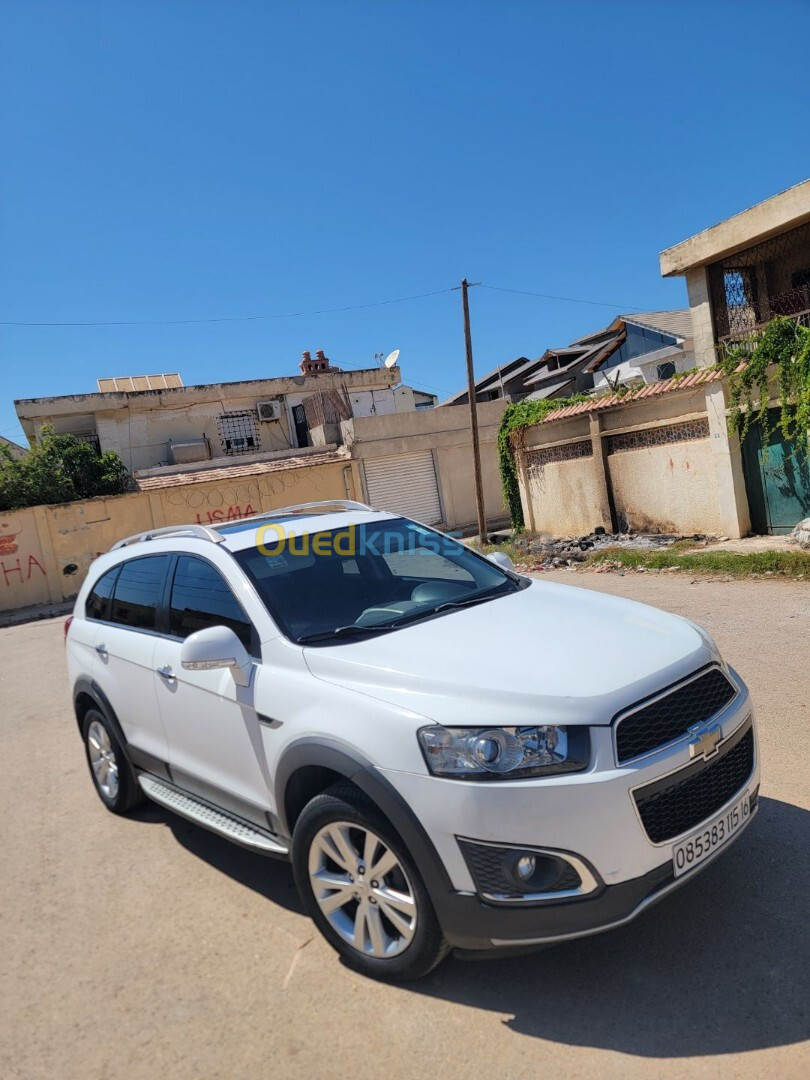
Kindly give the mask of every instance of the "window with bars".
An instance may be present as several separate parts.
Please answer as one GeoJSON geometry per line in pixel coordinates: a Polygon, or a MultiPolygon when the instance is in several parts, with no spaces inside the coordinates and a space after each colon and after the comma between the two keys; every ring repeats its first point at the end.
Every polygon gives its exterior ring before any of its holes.
{"type": "Polygon", "coordinates": [[[223,412],[218,418],[218,428],[222,449],[225,454],[233,455],[256,452],[261,449],[260,438],[256,413],[252,411],[223,412]]]}
{"type": "Polygon", "coordinates": [[[810,321],[810,221],[794,228],[753,245],[744,251],[735,253],[710,265],[708,274],[717,341],[743,341],[776,315],[798,317],[804,322],[810,321]]]}
{"type": "Polygon", "coordinates": [[[87,432],[85,433],[72,433],[74,438],[89,445],[97,454],[101,454],[99,438],[97,434],[93,432],[87,432]]]}

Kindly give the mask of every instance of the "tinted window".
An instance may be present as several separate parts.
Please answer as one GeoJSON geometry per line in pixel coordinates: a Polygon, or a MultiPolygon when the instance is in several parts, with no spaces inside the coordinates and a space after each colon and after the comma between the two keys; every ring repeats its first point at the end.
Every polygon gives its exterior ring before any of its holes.
{"type": "Polygon", "coordinates": [[[179,556],[171,592],[170,615],[170,634],[184,638],[196,631],[209,627],[223,625],[233,630],[247,650],[251,653],[252,626],[230,588],[218,572],[209,564],[199,558],[179,556]]]}
{"type": "Polygon", "coordinates": [[[85,605],[85,617],[89,619],[107,620],[108,616],[108,602],[113,593],[113,589],[120,567],[117,566],[105,574],[98,580],[88,596],[85,605]]]}
{"type": "Polygon", "coordinates": [[[122,566],[115,587],[110,616],[111,621],[136,629],[154,630],[156,625],[156,614],[161,598],[165,574],[169,563],[169,555],[162,555],[134,559],[122,566]]]}

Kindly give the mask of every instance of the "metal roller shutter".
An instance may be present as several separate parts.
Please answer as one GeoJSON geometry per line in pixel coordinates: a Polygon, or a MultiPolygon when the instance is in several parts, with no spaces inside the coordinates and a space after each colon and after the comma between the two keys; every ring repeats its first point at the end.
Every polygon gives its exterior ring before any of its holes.
{"type": "Polygon", "coordinates": [[[376,508],[404,515],[426,524],[434,524],[441,521],[441,509],[432,451],[426,450],[400,455],[395,455],[382,459],[365,461],[365,475],[369,501],[376,508]]]}

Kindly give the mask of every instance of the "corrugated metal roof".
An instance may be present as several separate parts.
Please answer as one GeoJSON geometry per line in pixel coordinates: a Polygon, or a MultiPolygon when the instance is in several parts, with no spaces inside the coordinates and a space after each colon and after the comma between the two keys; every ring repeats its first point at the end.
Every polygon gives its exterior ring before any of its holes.
{"type": "Polygon", "coordinates": [[[347,454],[336,451],[329,451],[322,454],[312,454],[304,456],[293,456],[269,461],[200,470],[192,472],[180,472],[167,475],[135,478],[140,490],[152,490],[201,483],[220,482],[271,473],[337,462],[348,462],[347,454]]]}
{"type": "MultiPolygon", "coordinates": [[[[721,380],[724,376],[720,370],[712,368],[698,370],[685,376],[675,376],[669,379],[646,385],[636,390],[621,394],[611,394],[604,397],[596,397],[588,401],[554,410],[545,416],[539,423],[546,423],[621,406],[644,399],[694,387],[721,380]]],[[[746,365],[742,364],[737,368],[738,372],[743,370],[746,365]]]]}
{"type": "Polygon", "coordinates": [[[621,319],[659,332],[672,335],[682,339],[691,338],[693,334],[691,312],[687,309],[683,310],[660,311],[620,315],[621,319]]]}

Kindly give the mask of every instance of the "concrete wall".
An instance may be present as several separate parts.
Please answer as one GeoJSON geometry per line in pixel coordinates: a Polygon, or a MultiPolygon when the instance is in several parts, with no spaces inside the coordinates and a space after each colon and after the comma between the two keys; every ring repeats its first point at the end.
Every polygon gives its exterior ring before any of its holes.
{"type": "Polygon", "coordinates": [[[353,479],[351,463],[347,460],[271,472],[244,479],[183,485],[106,498],[0,513],[0,612],[44,604],[57,604],[75,597],[93,560],[124,536],[166,525],[193,523],[214,524],[300,502],[359,497],[359,488],[353,479]]]}
{"type": "Polygon", "coordinates": [[[615,530],[723,534],[738,538],[751,530],[738,442],[728,434],[726,392],[721,380],[702,385],[534,426],[524,433],[523,444],[516,457],[526,528],[559,536],[584,534],[598,525],[615,530]]]}
{"type": "Polygon", "coordinates": [[[148,492],[156,525],[194,523],[212,525],[293,504],[334,499],[358,498],[351,474],[351,462],[347,459],[333,463],[270,472],[246,478],[157,489],[148,492]]]}
{"type": "MultiPolygon", "coordinates": [[[[353,419],[342,424],[344,442],[356,462],[429,449],[433,454],[445,527],[454,529],[469,526],[477,520],[471,443],[469,406],[458,405],[390,415],[353,419]]],[[[478,405],[479,434],[485,507],[488,522],[492,525],[509,518],[504,504],[497,460],[497,433],[501,416],[507,404],[503,399],[478,405]]]]}
{"type": "Polygon", "coordinates": [[[528,496],[534,509],[533,531],[561,535],[579,535],[590,532],[596,525],[601,524],[599,483],[593,465],[593,457],[583,457],[555,462],[543,462],[540,450],[527,453],[528,496]]]}
{"type": "Polygon", "coordinates": [[[48,581],[44,557],[37,524],[37,515],[33,509],[0,513],[0,611],[19,607],[46,603],[49,599],[48,581]]]}
{"type": "Polygon", "coordinates": [[[712,458],[710,440],[706,438],[619,452],[608,456],[609,468],[619,528],[623,530],[720,534],[722,530],[712,458]]]}

